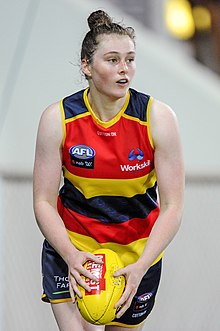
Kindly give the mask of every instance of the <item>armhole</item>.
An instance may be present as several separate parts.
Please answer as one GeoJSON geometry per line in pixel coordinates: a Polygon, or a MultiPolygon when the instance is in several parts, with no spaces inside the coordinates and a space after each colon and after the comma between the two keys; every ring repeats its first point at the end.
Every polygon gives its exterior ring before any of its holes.
{"type": "Polygon", "coordinates": [[[65,114],[63,104],[63,100],[64,99],[60,100],[60,109],[61,115],[62,127],[63,137],[62,142],[62,146],[64,146],[64,144],[66,137],[66,131],[65,118],[65,114]]]}
{"type": "Polygon", "coordinates": [[[148,125],[147,123],[148,130],[149,140],[152,148],[155,149],[152,136],[151,125],[151,119],[150,114],[152,107],[153,97],[150,96],[150,98],[148,102],[147,109],[147,121],[148,125]]]}

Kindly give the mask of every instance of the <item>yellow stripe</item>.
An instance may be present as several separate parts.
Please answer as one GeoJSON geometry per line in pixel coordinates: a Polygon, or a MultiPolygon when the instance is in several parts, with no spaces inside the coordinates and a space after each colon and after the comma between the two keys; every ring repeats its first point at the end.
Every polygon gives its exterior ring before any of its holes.
{"type": "MultiPolygon", "coordinates": [[[[117,253],[120,257],[124,265],[125,266],[129,264],[135,263],[137,260],[141,255],[143,251],[147,241],[147,238],[143,238],[126,245],[111,242],[103,243],[99,243],[94,239],[90,237],[73,232],[67,230],[70,239],[74,246],[81,251],[92,252],[98,249],[103,248],[111,249],[117,253]]],[[[162,252],[153,263],[152,265],[156,264],[162,257],[164,253],[165,252],[162,252]]]]}
{"type": "Polygon", "coordinates": [[[54,299],[49,299],[50,304],[51,303],[58,304],[59,303],[70,302],[73,300],[70,298],[67,298],[63,299],[56,299],[52,300],[54,299]]]}
{"type": "Polygon", "coordinates": [[[148,123],[140,120],[141,119],[139,119],[135,117],[124,113],[122,116],[123,117],[133,121],[135,121],[142,125],[147,126],[148,126],[148,123]]]}
{"type": "Polygon", "coordinates": [[[150,188],[154,186],[156,179],[155,170],[153,170],[148,174],[144,176],[138,178],[126,179],[106,179],[86,178],[78,176],[72,174],[63,166],[64,177],[68,179],[87,199],[93,197],[102,195],[103,196],[118,196],[131,197],[137,194],[144,194],[147,188],[150,188]]]}
{"type": "Polygon", "coordinates": [[[61,100],[60,103],[60,110],[62,119],[62,123],[63,137],[62,144],[64,147],[64,142],[66,138],[66,133],[65,118],[65,114],[63,106],[63,100],[61,100]]]}
{"type": "Polygon", "coordinates": [[[135,325],[131,325],[118,322],[113,322],[115,321],[106,324],[106,325],[110,325],[119,326],[127,328],[135,328],[141,325],[145,322],[145,320],[140,323],[135,325]]]}
{"type": "Polygon", "coordinates": [[[153,100],[153,99],[151,96],[150,99],[148,103],[147,110],[147,116],[148,128],[149,140],[152,147],[154,150],[154,145],[152,135],[151,126],[150,113],[153,100]]]}
{"type": "Polygon", "coordinates": [[[92,115],[88,112],[83,113],[78,115],[74,115],[76,116],[69,118],[65,120],[65,123],[69,123],[74,121],[80,118],[87,117],[85,116],[90,116],[92,115]]]}
{"type": "Polygon", "coordinates": [[[117,122],[118,122],[122,115],[126,109],[129,103],[130,97],[130,92],[128,91],[125,102],[123,106],[119,112],[118,112],[116,116],[109,121],[105,122],[100,120],[95,114],[93,111],[88,99],[88,92],[89,88],[88,88],[84,91],[84,95],[83,95],[86,106],[94,119],[95,119],[96,123],[100,124],[102,127],[107,128],[111,126],[117,122]]]}
{"type": "Polygon", "coordinates": [[[59,299],[50,299],[45,293],[41,296],[41,300],[44,302],[49,303],[58,303],[69,302],[73,300],[71,298],[67,298],[61,299],[63,298],[59,299]]]}

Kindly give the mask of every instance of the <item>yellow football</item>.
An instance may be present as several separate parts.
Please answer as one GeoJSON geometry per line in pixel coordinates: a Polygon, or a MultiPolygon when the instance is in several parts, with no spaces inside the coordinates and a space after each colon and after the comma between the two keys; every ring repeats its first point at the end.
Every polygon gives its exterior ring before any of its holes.
{"type": "Polygon", "coordinates": [[[82,298],[76,297],[76,301],[80,312],[84,319],[93,324],[100,325],[104,325],[109,323],[115,319],[116,309],[114,308],[115,304],[120,298],[124,290],[125,284],[125,276],[113,277],[114,272],[120,268],[123,268],[123,264],[120,259],[117,253],[109,249],[99,249],[93,252],[93,254],[99,257],[103,262],[103,264],[99,264],[93,261],[89,261],[83,266],[98,278],[99,282],[97,283],[88,278],[82,276],[85,281],[91,288],[91,292],[86,291],[85,289],[79,286],[79,288],[82,294],[82,298]]]}

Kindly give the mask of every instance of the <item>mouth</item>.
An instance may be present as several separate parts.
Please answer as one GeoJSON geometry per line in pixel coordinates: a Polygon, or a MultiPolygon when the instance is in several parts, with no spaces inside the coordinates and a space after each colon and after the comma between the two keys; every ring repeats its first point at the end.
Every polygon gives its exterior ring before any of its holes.
{"type": "Polygon", "coordinates": [[[129,81],[127,80],[129,79],[123,78],[125,79],[121,79],[116,82],[117,84],[122,85],[127,85],[129,81]]]}

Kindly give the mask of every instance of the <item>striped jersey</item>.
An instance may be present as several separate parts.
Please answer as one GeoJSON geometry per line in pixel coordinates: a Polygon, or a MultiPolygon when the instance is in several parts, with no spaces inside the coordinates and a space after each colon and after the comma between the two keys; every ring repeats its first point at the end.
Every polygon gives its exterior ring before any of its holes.
{"type": "MultiPolygon", "coordinates": [[[[152,97],[129,88],[124,106],[114,118],[107,122],[101,121],[94,113],[88,101],[88,88],[63,98],[60,103],[61,107],[64,137],[63,138],[63,169],[64,183],[60,190],[58,200],[58,211],[64,223],[71,241],[80,250],[91,252],[99,248],[110,248],[117,252],[125,265],[136,262],[142,253],[152,228],[159,214],[159,206],[157,200],[157,185],[154,164],[154,149],[151,135],[149,115],[152,101],[152,97]]],[[[155,262],[159,261],[160,255],[155,262]]]]}

